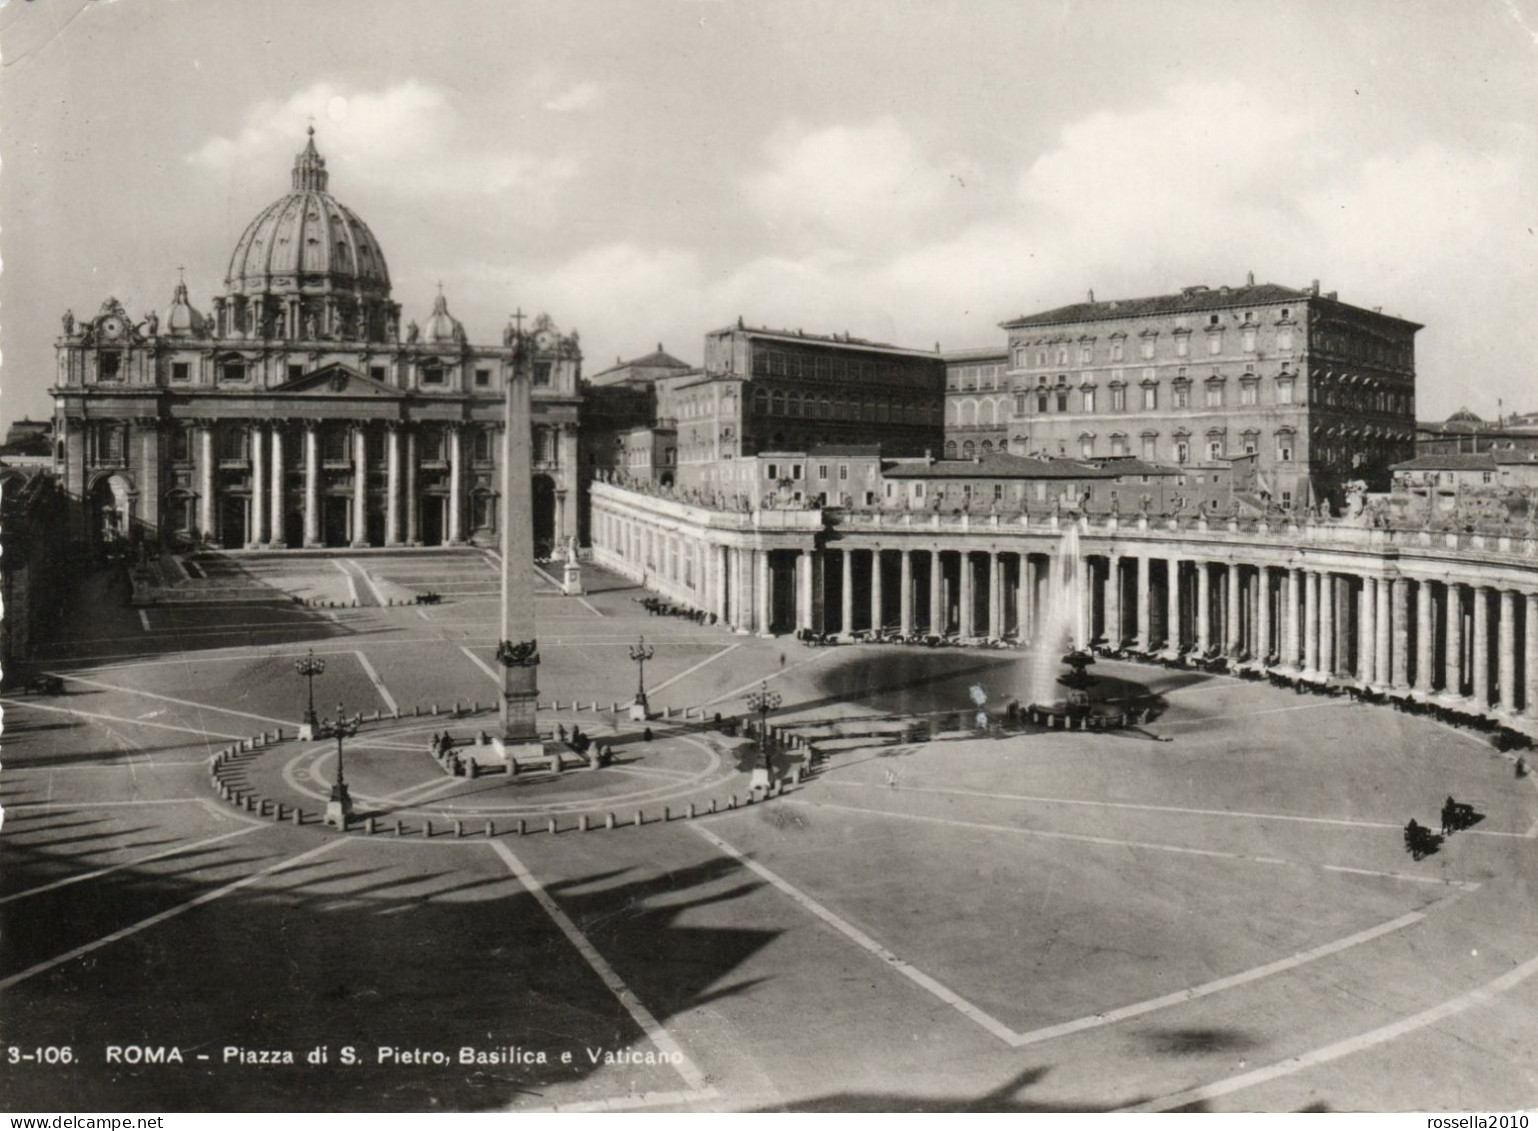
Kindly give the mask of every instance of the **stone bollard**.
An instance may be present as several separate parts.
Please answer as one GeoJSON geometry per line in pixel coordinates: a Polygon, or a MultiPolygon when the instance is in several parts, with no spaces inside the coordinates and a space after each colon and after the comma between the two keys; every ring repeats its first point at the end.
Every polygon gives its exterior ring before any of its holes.
{"type": "Polygon", "coordinates": [[[392,718],[397,720],[401,717],[399,708],[398,706],[392,709],[392,718]]]}
{"type": "Polygon", "coordinates": [[[791,785],[798,786],[801,781],[801,766],[794,766],[791,770],[791,785]]]}
{"type": "Polygon", "coordinates": [[[433,835],[433,825],[430,819],[425,821],[423,831],[424,838],[431,838],[433,835]]]}
{"type": "Polygon", "coordinates": [[[638,809],[635,813],[634,822],[635,827],[641,827],[644,822],[644,815],[642,811],[638,809]]]}
{"type": "Polygon", "coordinates": [[[461,819],[455,819],[453,823],[454,825],[454,835],[456,839],[463,837],[463,825],[461,819]]]}
{"type": "Polygon", "coordinates": [[[435,718],[439,713],[439,708],[437,703],[433,703],[431,707],[431,713],[435,718]]]}
{"type": "Polygon", "coordinates": [[[472,714],[479,713],[480,707],[478,700],[472,702],[471,712],[472,714]]]}
{"type": "Polygon", "coordinates": [[[730,798],[728,804],[728,809],[735,809],[737,806],[737,795],[733,794],[730,798]]]}
{"type": "Polygon", "coordinates": [[[301,826],[304,821],[304,813],[296,806],[292,813],[292,823],[296,826],[301,826]]]}
{"type": "Polygon", "coordinates": [[[595,701],[590,701],[590,712],[595,713],[598,711],[598,703],[595,701]]]}
{"type": "Polygon", "coordinates": [[[589,815],[583,814],[580,819],[580,831],[585,832],[589,831],[590,827],[589,815]]]}
{"type": "Polygon", "coordinates": [[[518,822],[518,835],[522,836],[526,835],[526,819],[520,818],[518,822]]]}
{"type": "Polygon", "coordinates": [[[713,814],[718,811],[718,804],[716,798],[711,798],[709,805],[709,812],[713,814]]]}
{"type": "Polygon", "coordinates": [[[414,704],[412,708],[412,717],[420,717],[420,705],[414,704]]]}
{"type": "Polygon", "coordinates": [[[394,821],[394,834],[397,838],[403,835],[403,827],[402,822],[399,818],[394,821]]]}
{"type": "Polygon", "coordinates": [[[694,802],[689,802],[687,808],[687,816],[690,820],[696,817],[696,807],[694,802]]]}
{"type": "Polygon", "coordinates": [[[495,836],[495,830],[494,823],[489,819],[485,822],[484,831],[484,835],[488,838],[495,836]]]}
{"type": "Polygon", "coordinates": [[[558,831],[557,820],[554,816],[548,819],[547,828],[550,835],[556,835],[558,831]]]}
{"type": "Polygon", "coordinates": [[[663,709],[663,715],[664,719],[670,719],[672,714],[671,707],[665,706],[663,709]]]}
{"type": "Polygon", "coordinates": [[[664,823],[671,821],[671,806],[665,806],[664,811],[664,823]]]}
{"type": "Polygon", "coordinates": [[[377,821],[375,817],[371,816],[366,819],[365,829],[368,835],[374,835],[377,830],[377,821]]]}
{"type": "Polygon", "coordinates": [[[609,709],[611,713],[618,712],[619,706],[617,702],[612,702],[609,709]]]}

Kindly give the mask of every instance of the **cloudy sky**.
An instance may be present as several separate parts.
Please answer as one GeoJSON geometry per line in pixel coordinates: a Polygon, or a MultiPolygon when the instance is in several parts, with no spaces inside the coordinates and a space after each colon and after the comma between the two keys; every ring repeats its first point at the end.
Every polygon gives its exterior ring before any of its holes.
{"type": "Polygon", "coordinates": [[[1194,283],[1321,282],[1345,300],[1419,321],[1420,416],[1438,419],[1465,402],[1479,412],[1538,410],[1538,372],[1526,332],[1538,303],[1538,0],[1223,0],[931,0],[560,2],[422,0],[15,0],[0,10],[0,256],[0,419],[46,415],[60,313],[90,314],[114,294],[136,314],[167,305],[180,265],[205,311],[245,224],[288,188],[289,167],[312,115],[335,195],[361,215],[381,240],[406,317],[423,318],[439,280],[474,340],[496,341],[510,310],[545,310],[583,335],[589,373],[656,346],[698,362],[703,331],[734,321],[857,334],[919,347],[996,344],[1000,319],[1073,301],[1161,293],[1194,283]]]}

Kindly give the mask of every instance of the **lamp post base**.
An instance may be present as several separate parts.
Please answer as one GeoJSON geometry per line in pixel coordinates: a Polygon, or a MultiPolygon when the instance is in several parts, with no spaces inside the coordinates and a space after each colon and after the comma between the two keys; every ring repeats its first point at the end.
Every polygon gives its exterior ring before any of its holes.
{"type": "Polygon", "coordinates": [[[341,831],[345,831],[354,810],[346,784],[334,785],[325,811],[324,822],[327,826],[333,826],[341,831]]]}

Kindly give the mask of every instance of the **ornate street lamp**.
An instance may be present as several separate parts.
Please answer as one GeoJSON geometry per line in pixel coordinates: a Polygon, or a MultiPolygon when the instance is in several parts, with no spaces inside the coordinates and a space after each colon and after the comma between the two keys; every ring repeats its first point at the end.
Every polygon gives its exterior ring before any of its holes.
{"type": "Polygon", "coordinates": [[[343,746],[344,739],[356,735],[361,728],[362,720],[361,712],[350,721],[343,716],[343,704],[338,702],[336,722],[327,720],[321,724],[321,734],[336,737],[337,745],[336,773],[325,815],[325,823],[345,831],[352,812],[352,804],[344,775],[343,746]]]}
{"type": "Polygon", "coordinates": [[[768,690],[767,681],[761,681],[760,688],[746,697],[746,702],[750,710],[758,712],[760,716],[760,727],[758,735],[758,745],[760,756],[760,765],[754,769],[751,781],[751,787],[769,789],[771,773],[769,739],[767,727],[767,716],[770,711],[778,708],[782,701],[781,694],[768,690]]]}
{"type": "Polygon", "coordinates": [[[630,647],[629,652],[630,659],[638,664],[638,686],[635,698],[630,710],[630,719],[637,721],[644,721],[649,718],[649,707],[644,685],[644,664],[654,657],[655,651],[654,647],[646,646],[643,635],[639,637],[638,644],[630,647]]]}
{"type": "Polygon", "coordinates": [[[313,649],[309,649],[307,657],[295,661],[295,672],[308,680],[308,704],[300,730],[299,739],[303,741],[309,741],[316,737],[318,728],[314,700],[313,681],[315,677],[324,673],[326,666],[325,661],[314,656],[313,649]]]}

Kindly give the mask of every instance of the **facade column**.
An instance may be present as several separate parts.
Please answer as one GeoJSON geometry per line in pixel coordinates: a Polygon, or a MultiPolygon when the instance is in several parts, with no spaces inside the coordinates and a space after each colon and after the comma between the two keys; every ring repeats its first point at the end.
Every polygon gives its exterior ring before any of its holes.
{"type": "Polygon", "coordinates": [[[1376,614],[1377,604],[1376,594],[1377,582],[1373,577],[1363,577],[1360,598],[1358,641],[1358,679],[1367,686],[1377,682],[1376,614]]]}
{"type": "Polygon", "coordinates": [[[1166,654],[1172,657],[1178,655],[1183,641],[1181,613],[1181,559],[1170,557],[1167,561],[1166,615],[1164,650],[1166,654]]]}
{"type": "Polygon", "coordinates": [[[1238,563],[1230,562],[1225,569],[1226,609],[1225,653],[1229,656],[1237,659],[1242,650],[1242,642],[1240,634],[1241,620],[1241,602],[1240,569],[1238,563]]]}
{"type": "Polygon", "coordinates": [[[937,548],[931,551],[929,634],[943,636],[945,632],[942,583],[943,573],[941,551],[937,548]]]}
{"type": "Polygon", "coordinates": [[[959,555],[959,607],[958,618],[959,634],[963,641],[975,636],[974,615],[975,609],[974,576],[973,564],[970,550],[963,550],[959,555]]]}
{"type": "Polygon", "coordinates": [[[759,634],[765,636],[772,635],[772,585],[773,579],[770,560],[770,553],[766,550],[755,550],[753,554],[755,562],[755,589],[757,600],[756,629],[759,634]]]}
{"type": "Polygon", "coordinates": [[[853,630],[852,618],[853,608],[853,588],[852,553],[847,546],[840,550],[841,562],[841,588],[840,633],[845,636],[849,636],[853,630]]]}
{"type": "Polygon", "coordinates": [[[267,487],[265,467],[265,430],[263,425],[254,424],[250,426],[250,454],[251,476],[250,523],[246,548],[258,548],[265,542],[266,526],[266,491],[267,487]]]}
{"type": "Polygon", "coordinates": [[[1408,581],[1402,577],[1395,577],[1391,583],[1391,682],[1395,690],[1403,690],[1409,688],[1409,618],[1408,581]]]}
{"type": "Polygon", "coordinates": [[[1199,561],[1194,563],[1196,578],[1196,597],[1194,613],[1194,632],[1196,648],[1200,654],[1205,655],[1210,647],[1210,636],[1209,615],[1211,598],[1209,562],[1199,561]]]}
{"type": "Polygon", "coordinates": [[[870,551],[871,577],[870,620],[870,631],[878,636],[882,631],[884,615],[883,602],[882,552],[879,548],[870,551]]]}
{"type": "Polygon", "coordinates": [[[285,496],[284,435],[282,423],[275,422],[271,429],[270,506],[270,524],[269,545],[275,548],[285,548],[287,544],[285,534],[286,501],[285,496]]]}
{"type": "Polygon", "coordinates": [[[1107,554],[1107,571],[1104,590],[1104,634],[1107,646],[1114,649],[1119,648],[1123,637],[1122,630],[1121,587],[1120,582],[1121,556],[1116,554],[1107,554]]]}
{"type": "Polygon", "coordinates": [[[1337,669],[1336,640],[1334,619],[1334,578],[1329,572],[1323,572],[1319,575],[1318,598],[1318,653],[1318,670],[1322,676],[1328,678],[1334,675],[1337,669]]]}
{"type": "Polygon", "coordinates": [[[1464,653],[1463,628],[1462,585],[1449,581],[1445,586],[1444,617],[1443,623],[1444,639],[1444,694],[1451,697],[1462,697],[1463,680],[1462,663],[1464,653]]]}
{"type": "Polygon", "coordinates": [[[448,501],[448,523],[447,542],[456,545],[462,543],[462,525],[464,477],[462,439],[462,429],[456,424],[450,426],[448,431],[450,466],[450,477],[448,501]]]}
{"type": "Polygon", "coordinates": [[[320,471],[318,421],[305,421],[304,442],[304,469],[305,477],[304,500],[304,547],[315,548],[322,545],[320,529],[320,471]]]}
{"type": "Polygon", "coordinates": [[[1524,696],[1523,713],[1529,718],[1538,717],[1538,594],[1525,594],[1524,655],[1524,696]]]}
{"type": "Polygon", "coordinates": [[[199,536],[206,541],[215,538],[215,458],[214,429],[212,423],[204,422],[199,427],[199,536]]]}
{"type": "Polygon", "coordinates": [[[1488,626],[1489,616],[1489,590],[1483,586],[1473,586],[1473,622],[1472,635],[1473,645],[1471,658],[1473,695],[1477,708],[1487,709],[1491,704],[1489,677],[1490,662],[1488,626]]]}
{"type": "Polygon", "coordinates": [[[1498,659],[1498,688],[1500,712],[1511,715],[1515,710],[1515,634],[1514,630],[1515,606],[1515,592],[1504,588],[1499,591],[1498,659]]]}
{"type": "Polygon", "coordinates": [[[1414,688],[1419,694],[1428,696],[1432,693],[1433,675],[1432,670],[1435,653],[1433,617],[1434,613],[1431,583],[1422,579],[1417,584],[1416,662],[1414,688]]]}
{"type": "Polygon", "coordinates": [[[362,423],[353,425],[353,485],[351,545],[355,547],[367,546],[367,444],[365,427],[362,423]]]}
{"type": "Polygon", "coordinates": [[[420,535],[420,503],[418,489],[419,479],[417,435],[415,430],[408,426],[406,430],[406,452],[403,472],[405,483],[405,514],[406,540],[409,545],[419,545],[421,540],[420,535]]]}
{"type": "Polygon", "coordinates": [[[1087,650],[1094,635],[1094,613],[1095,573],[1091,560],[1087,555],[1080,561],[1078,585],[1079,591],[1078,614],[1076,619],[1074,647],[1081,650],[1087,650]]]}
{"type": "Polygon", "coordinates": [[[997,640],[1004,636],[1004,623],[1002,570],[999,552],[991,549],[988,553],[988,576],[989,638],[997,640]]]}
{"type": "Polygon", "coordinates": [[[1139,554],[1135,560],[1135,585],[1136,633],[1135,646],[1138,651],[1146,652],[1151,649],[1151,609],[1152,601],[1150,559],[1146,554],[1139,554]]]}
{"type": "Polygon", "coordinates": [[[1268,662],[1270,654],[1271,616],[1270,567],[1262,564],[1257,571],[1257,580],[1258,592],[1256,658],[1264,665],[1268,662]]]}
{"type": "Polygon", "coordinates": [[[399,424],[390,421],[387,431],[387,480],[385,545],[394,546],[401,544],[400,502],[401,488],[401,437],[399,424]]]}
{"type": "Polygon", "coordinates": [[[1375,629],[1376,633],[1376,654],[1375,665],[1378,684],[1383,685],[1392,685],[1392,589],[1390,581],[1385,577],[1377,580],[1376,591],[1375,629]]]}
{"type": "Polygon", "coordinates": [[[911,635],[913,630],[913,591],[912,550],[904,548],[900,553],[901,564],[899,633],[905,638],[911,635]]]}

